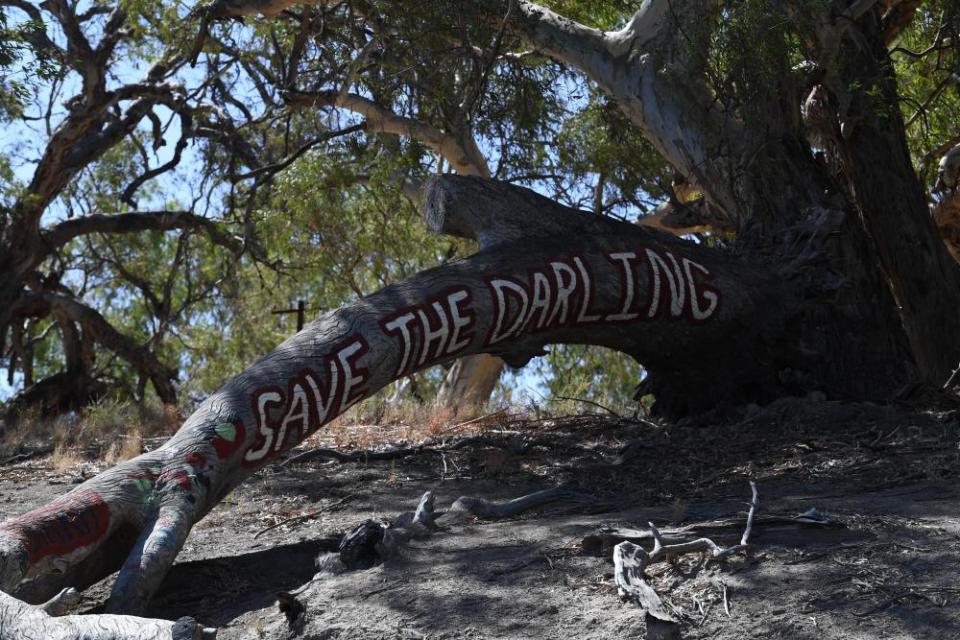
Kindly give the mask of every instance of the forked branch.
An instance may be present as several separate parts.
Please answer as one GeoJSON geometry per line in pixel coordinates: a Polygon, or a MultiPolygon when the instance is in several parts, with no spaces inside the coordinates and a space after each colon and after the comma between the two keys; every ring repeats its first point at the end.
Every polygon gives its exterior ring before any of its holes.
{"type": "Polygon", "coordinates": [[[652,564],[671,560],[677,556],[694,553],[707,554],[707,561],[726,558],[746,550],[752,530],[754,517],[758,504],[758,492],[755,482],[751,481],[752,498],[744,531],[739,543],[728,547],[721,547],[709,538],[703,537],[695,540],[667,545],[656,526],[649,522],[654,541],[654,548],[649,553],[640,546],[630,542],[622,542],[614,548],[615,581],[620,597],[637,602],[647,613],[648,638],[679,638],[678,621],[666,608],[659,596],[647,580],[645,569],[652,564]]]}

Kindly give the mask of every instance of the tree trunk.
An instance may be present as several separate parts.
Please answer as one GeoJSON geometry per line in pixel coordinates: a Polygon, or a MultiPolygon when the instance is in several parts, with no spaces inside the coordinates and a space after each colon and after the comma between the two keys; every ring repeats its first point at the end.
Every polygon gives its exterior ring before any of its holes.
{"type": "Polygon", "coordinates": [[[490,399],[502,372],[505,363],[501,358],[484,353],[472,356],[467,356],[456,361],[448,372],[438,393],[437,404],[454,410],[456,415],[463,417],[481,410],[490,399]]]}
{"type": "MultiPolygon", "coordinates": [[[[210,397],[164,446],[107,470],[51,504],[0,524],[0,586],[34,602],[46,599],[64,586],[83,587],[122,565],[109,605],[110,613],[140,613],[176,556],[192,526],[238,484],[360,400],[399,377],[467,354],[493,353],[519,366],[551,343],[597,344],[625,352],[645,363],[652,377],[662,376],[684,400],[662,398],[670,405],[704,409],[723,401],[758,400],[796,386],[796,380],[781,381],[783,368],[802,369],[810,361],[789,333],[791,320],[806,303],[780,272],[638,226],[570,210],[524,189],[472,178],[443,177],[431,184],[426,213],[431,229],[478,240],[482,251],[468,259],[424,272],[316,320],[210,397]]],[[[888,390],[877,384],[873,398],[888,390]]],[[[804,373],[815,380],[818,369],[804,373]]]]}
{"type": "Polygon", "coordinates": [[[880,14],[869,11],[858,23],[859,39],[848,42],[843,53],[839,81],[851,90],[849,111],[844,122],[844,168],[862,220],[897,302],[910,346],[921,375],[936,386],[942,386],[960,361],[960,268],[946,249],[928,208],[923,186],[918,179],[912,165],[897,93],[896,77],[884,41],[880,14]]]}

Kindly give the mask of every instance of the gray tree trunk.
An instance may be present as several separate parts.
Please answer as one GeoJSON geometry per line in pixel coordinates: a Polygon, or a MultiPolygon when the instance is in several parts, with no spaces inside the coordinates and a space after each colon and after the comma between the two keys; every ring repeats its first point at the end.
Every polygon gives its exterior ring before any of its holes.
{"type": "Polygon", "coordinates": [[[277,458],[346,409],[401,376],[469,354],[492,353],[517,366],[556,342],[597,344],[629,353],[646,363],[652,374],[696,368],[704,358],[738,372],[694,390],[706,404],[738,392],[744,380],[776,380],[772,357],[749,357],[759,347],[768,356],[793,302],[777,275],[761,267],[732,261],[720,253],[652,230],[567,209],[524,189],[474,178],[444,177],[430,185],[427,208],[428,225],[434,230],[477,239],[483,249],[471,258],[422,273],[316,320],[208,398],[164,446],[109,469],[47,506],[0,524],[0,587],[31,602],[43,601],[65,586],[81,588],[120,567],[108,608],[111,613],[141,613],[166,573],[193,525],[245,478],[277,458]]]}

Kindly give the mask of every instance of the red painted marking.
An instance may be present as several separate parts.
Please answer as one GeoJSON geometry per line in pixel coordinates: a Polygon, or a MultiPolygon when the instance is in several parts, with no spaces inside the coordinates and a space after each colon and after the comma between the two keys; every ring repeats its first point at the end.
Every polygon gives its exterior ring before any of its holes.
{"type": "Polygon", "coordinates": [[[192,452],[185,455],[185,460],[189,465],[195,469],[200,469],[204,467],[206,463],[206,456],[201,453],[197,452],[192,452]]]}
{"type": "Polygon", "coordinates": [[[233,423],[235,430],[232,440],[226,438],[219,433],[215,434],[212,444],[219,458],[226,459],[235,452],[243,445],[245,438],[245,428],[242,422],[238,420],[233,423]]]}
{"type": "Polygon", "coordinates": [[[192,488],[190,478],[185,471],[177,469],[178,470],[173,470],[165,471],[158,476],[157,481],[158,485],[162,483],[168,483],[172,482],[178,484],[183,490],[190,491],[192,488]]]}
{"type": "Polygon", "coordinates": [[[100,541],[108,533],[110,521],[110,508],[97,493],[88,489],[64,496],[45,506],[7,521],[2,526],[25,543],[28,552],[29,562],[32,565],[49,556],[62,556],[100,541]]]}

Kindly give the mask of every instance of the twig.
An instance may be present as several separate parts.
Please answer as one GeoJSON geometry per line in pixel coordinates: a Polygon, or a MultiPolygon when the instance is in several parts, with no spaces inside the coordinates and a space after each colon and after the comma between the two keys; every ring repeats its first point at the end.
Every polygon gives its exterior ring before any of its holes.
{"type": "Polygon", "coordinates": [[[279,522],[264,529],[255,534],[254,539],[259,538],[262,534],[290,523],[310,519],[339,506],[355,498],[356,494],[349,494],[343,498],[320,509],[306,514],[302,514],[279,522]]]}
{"type": "Polygon", "coordinates": [[[609,408],[601,404],[591,400],[580,398],[576,398],[564,396],[555,396],[559,399],[588,404],[602,409],[619,419],[624,419],[621,415],[609,408]]]}
{"type": "Polygon", "coordinates": [[[496,411],[453,425],[444,429],[439,433],[442,435],[457,430],[463,427],[487,420],[488,418],[499,417],[497,416],[504,417],[508,415],[506,411],[502,409],[496,411]]]}
{"type": "Polygon", "coordinates": [[[943,386],[942,389],[947,390],[960,373],[960,364],[959,362],[957,368],[953,370],[952,374],[943,386]]]}

